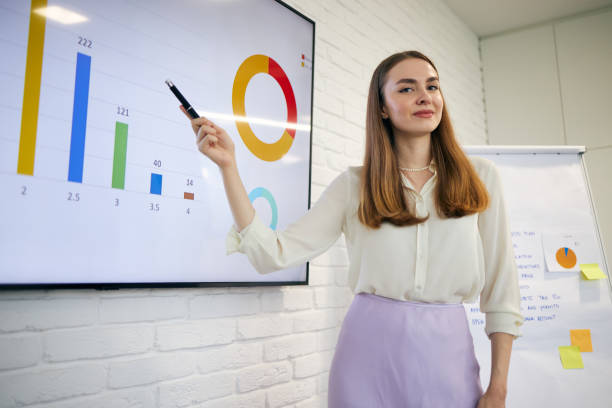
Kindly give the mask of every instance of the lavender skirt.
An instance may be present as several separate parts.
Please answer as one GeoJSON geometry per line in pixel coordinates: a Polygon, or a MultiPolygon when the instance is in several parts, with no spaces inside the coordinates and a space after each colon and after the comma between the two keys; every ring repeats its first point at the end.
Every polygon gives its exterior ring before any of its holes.
{"type": "Polygon", "coordinates": [[[465,309],[462,304],[431,304],[396,300],[371,294],[360,293],[355,296],[344,320],[330,371],[327,408],[475,408],[483,392],[479,374],[480,368],[475,356],[472,336],[469,330],[465,309]]]}

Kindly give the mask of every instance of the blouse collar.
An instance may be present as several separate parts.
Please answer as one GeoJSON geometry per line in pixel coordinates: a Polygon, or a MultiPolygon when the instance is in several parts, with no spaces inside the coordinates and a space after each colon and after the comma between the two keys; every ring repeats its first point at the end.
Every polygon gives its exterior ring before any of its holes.
{"type": "Polygon", "coordinates": [[[433,172],[435,176],[436,173],[437,175],[437,166],[435,160],[432,158],[429,165],[429,170],[433,172]]]}

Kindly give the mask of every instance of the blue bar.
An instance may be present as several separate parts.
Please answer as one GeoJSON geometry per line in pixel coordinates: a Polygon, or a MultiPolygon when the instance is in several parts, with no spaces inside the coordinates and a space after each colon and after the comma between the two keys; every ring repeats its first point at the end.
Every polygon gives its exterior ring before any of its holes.
{"type": "Polygon", "coordinates": [[[153,194],[161,195],[162,189],[162,175],[160,174],[152,173],[151,176],[151,180],[150,193],[153,194]]]}
{"type": "Polygon", "coordinates": [[[81,183],[83,174],[84,153],[85,143],[88,100],[90,77],[91,57],[81,53],[77,53],[76,73],[74,95],[72,127],[69,164],[68,181],[81,183]]]}

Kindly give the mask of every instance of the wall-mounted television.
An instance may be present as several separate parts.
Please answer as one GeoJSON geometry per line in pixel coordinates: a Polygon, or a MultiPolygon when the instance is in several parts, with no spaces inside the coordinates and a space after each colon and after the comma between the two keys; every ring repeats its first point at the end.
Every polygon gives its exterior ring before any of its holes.
{"type": "Polygon", "coordinates": [[[310,194],[312,107],[315,22],[283,3],[273,0],[193,1],[135,0],[129,1],[33,0],[3,3],[0,9],[0,90],[0,192],[0,288],[90,288],[192,286],[240,286],[308,284],[308,264],[260,276],[243,255],[226,256],[225,241],[233,220],[218,167],[198,151],[191,126],[164,82],[170,78],[199,113],[225,129],[235,142],[239,172],[259,217],[273,229],[282,230],[309,210],[310,194]]]}

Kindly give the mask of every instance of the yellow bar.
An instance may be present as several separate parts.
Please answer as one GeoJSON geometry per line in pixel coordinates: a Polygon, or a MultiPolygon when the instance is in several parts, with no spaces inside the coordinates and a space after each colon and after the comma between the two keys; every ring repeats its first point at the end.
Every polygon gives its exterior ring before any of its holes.
{"type": "Polygon", "coordinates": [[[31,0],[31,7],[25,76],[20,139],[18,159],[17,174],[33,175],[39,103],[42,69],[46,17],[34,13],[34,10],[47,6],[47,0],[31,0]]]}

